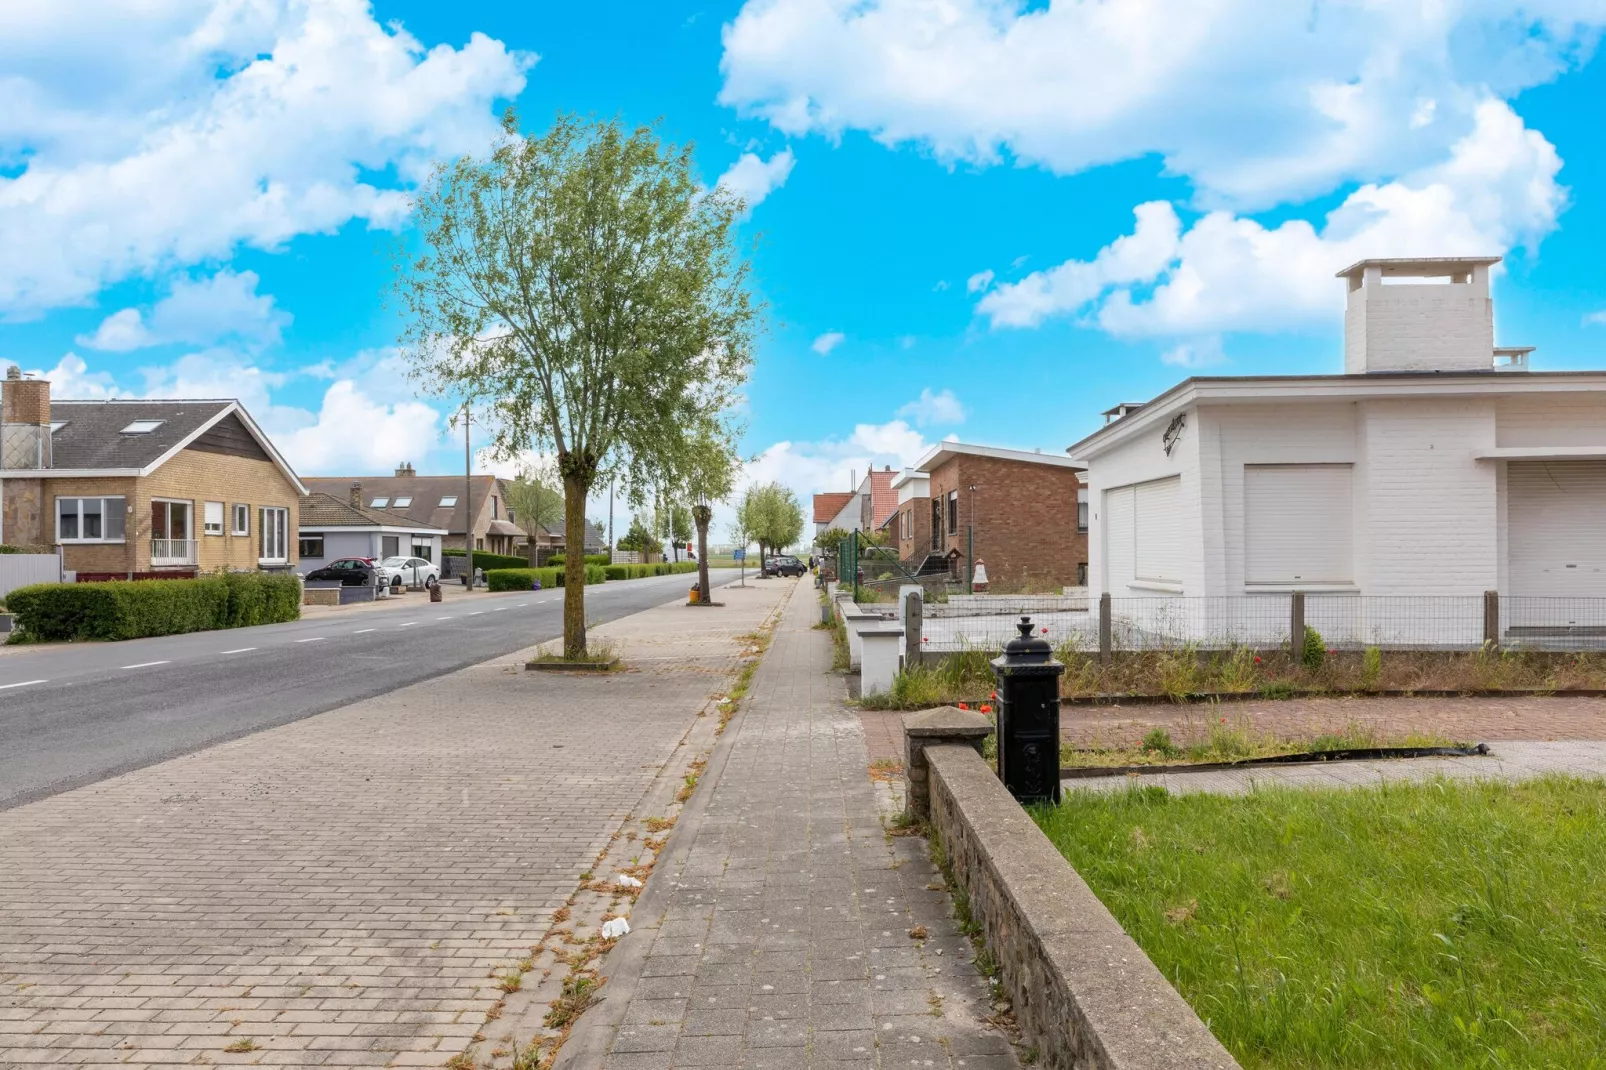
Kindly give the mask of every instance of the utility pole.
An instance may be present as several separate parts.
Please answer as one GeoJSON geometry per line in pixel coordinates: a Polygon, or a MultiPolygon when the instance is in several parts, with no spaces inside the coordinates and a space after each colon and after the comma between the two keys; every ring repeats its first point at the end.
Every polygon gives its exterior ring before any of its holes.
{"type": "Polygon", "coordinates": [[[615,546],[614,517],[614,507],[616,492],[616,476],[610,482],[608,540],[609,562],[613,563],[613,555],[615,546]]]}
{"type": "Polygon", "coordinates": [[[468,589],[472,592],[475,578],[471,504],[472,486],[472,459],[470,439],[470,414],[469,401],[465,400],[463,411],[465,454],[465,487],[464,502],[465,524],[465,556],[468,568],[468,589]]]}

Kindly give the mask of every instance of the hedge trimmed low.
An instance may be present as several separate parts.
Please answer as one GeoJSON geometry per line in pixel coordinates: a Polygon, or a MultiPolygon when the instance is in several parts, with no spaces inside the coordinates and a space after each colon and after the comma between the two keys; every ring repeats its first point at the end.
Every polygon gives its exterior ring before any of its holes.
{"type": "MultiPolygon", "coordinates": [[[[544,590],[564,586],[564,569],[549,567],[535,569],[529,568],[491,570],[486,572],[487,590],[494,591],[530,590],[537,579],[544,590]]],[[[585,581],[587,585],[603,583],[607,578],[603,566],[587,565],[585,571],[585,581]]]]}
{"type": "Polygon", "coordinates": [[[697,563],[693,561],[683,562],[661,562],[645,564],[615,564],[606,567],[607,579],[612,580],[634,579],[654,576],[689,573],[697,571],[697,563]]]}
{"type": "Polygon", "coordinates": [[[293,576],[244,573],[190,580],[117,581],[63,584],[37,584],[13,590],[7,597],[8,610],[15,616],[19,636],[25,640],[121,640],[281,622],[300,618],[300,582],[293,576]]]}
{"type": "MultiPolygon", "coordinates": [[[[529,564],[527,558],[515,555],[498,554],[476,549],[473,553],[473,566],[486,571],[493,569],[510,569],[527,568],[529,564]]],[[[466,557],[466,551],[454,548],[442,550],[443,557],[466,557]]]]}
{"type": "MultiPolygon", "coordinates": [[[[589,554],[585,556],[585,562],[589,565],[596,565],[607,566],[611,564],[610,556],[604,552],[603,554],[589,554]]],[[[555,567],[561,567],[565,564],[566,558],[564,554],[553,554],[548,559],[548,565],[555,567]]]]}

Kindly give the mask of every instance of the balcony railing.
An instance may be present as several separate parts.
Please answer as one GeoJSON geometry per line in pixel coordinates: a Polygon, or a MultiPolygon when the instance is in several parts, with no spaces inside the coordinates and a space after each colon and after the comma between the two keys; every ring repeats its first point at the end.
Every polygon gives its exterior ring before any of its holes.
{"type": "Polygon", "coordinates": [[[197,565],[198,544],[197,540],[177,539],[151,539],[151,566],[197,565]]]}

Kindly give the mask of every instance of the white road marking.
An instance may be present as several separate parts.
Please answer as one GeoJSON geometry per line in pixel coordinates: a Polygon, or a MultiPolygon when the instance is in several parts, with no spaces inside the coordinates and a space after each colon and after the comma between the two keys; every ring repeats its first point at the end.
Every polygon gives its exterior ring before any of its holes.
{"type": "Polygon", "coordinates": [[[138,663],[122,666],[121,669],[133,669],[156,666],[171,663],[167,660],[161,660],[142,663],[138,663]]]}
{"type": "Polygon", "coordinates": [[[326,637],[310,637],[308,638],[298,639],[293,642],[300,643],[305,643],[319,641],[323,641],[326,637]]]}
{"type": "Polygon", "coordinates": [[[372,628],[366,628],[357,630],[352,634],[362,634],[374,631],[378,629],[372,628]]]}
{"type": "Polygon", "coordinates": [[[471,617],[474,616],[483,615],[484,611],[477,611],[467,614],[471,617]]]}
{"type": "Polygon", "coordinates": [[[420,622],[414,621],[401,624],[399,627],[407,627],[415,625],[420,622]]]}
{"type": "Polygon", "coordinates": [[[455,618],[450,615],[445,616],[441,616],[436,618],[438,620],[450,620],[455,618]]]}
{"type": "Polygon", "coordinates": [[[525,607],[530,603],[516,603],[514,608],[521,608],[525,607]]]}
{"type": "Polygon", "coordinates": [[[221,652],[224,654],[234,654],[254,651],[258,648],[252,647],[246,648],[238,648],[221,652]]]}
{"type": "Polygon", "coordinates": [[[496,607],[491,611],[495,612],[499,612],[504,611],[506,607],[496,607]]]}
{"type": "Polygon", "coordinates": [[[37,679],[4,685],[0,685],[0,690],[16,688],[34,685],[43,683],[48,681],[42,679],[37,679]]]}

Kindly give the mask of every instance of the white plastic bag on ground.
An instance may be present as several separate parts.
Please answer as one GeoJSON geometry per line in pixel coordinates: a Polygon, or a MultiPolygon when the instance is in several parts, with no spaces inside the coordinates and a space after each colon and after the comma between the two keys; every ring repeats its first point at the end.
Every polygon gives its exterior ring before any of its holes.
{"type": "Polygon", "coordinates": [[[604,939],[616,939],[628,933],[630,929],[627,920],[621,917],[606,920],[601,927],[601,934],[604,939]]]}
{"type": "Polygon", "coordinates": [[[627,874],[619,874],[615,881],[621,886],[628,889],[638,889],[643,886],[643,882],[636,878],[627,874]]]}

